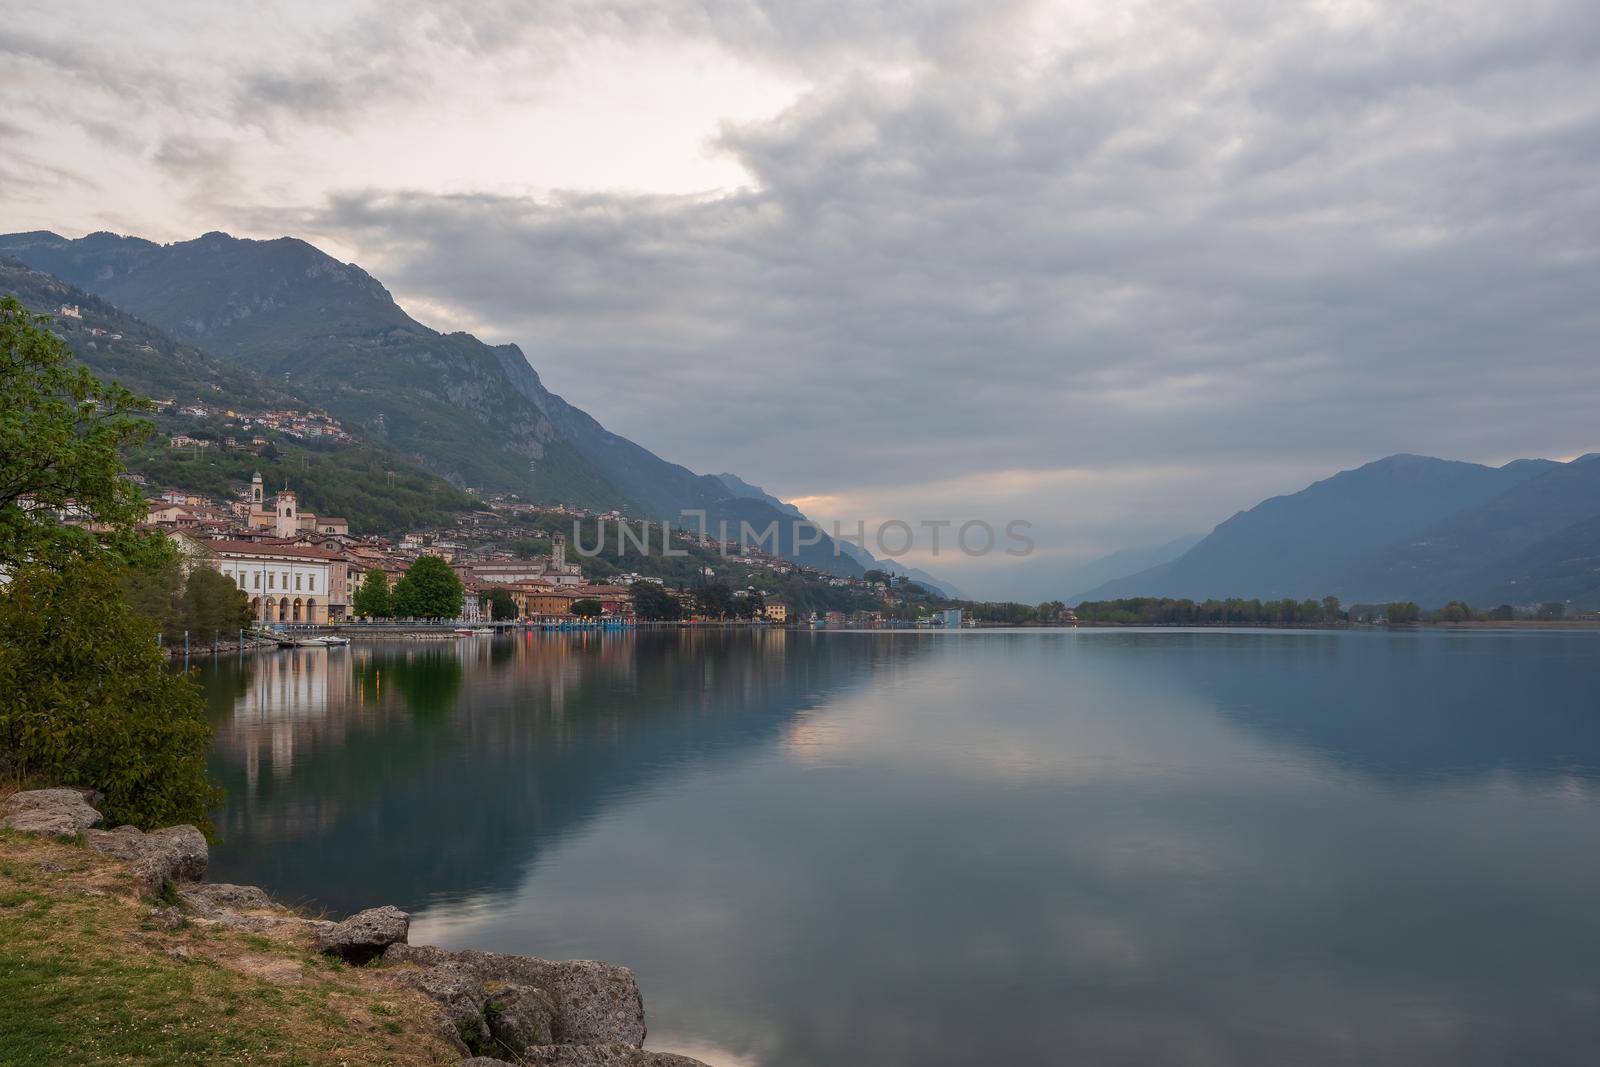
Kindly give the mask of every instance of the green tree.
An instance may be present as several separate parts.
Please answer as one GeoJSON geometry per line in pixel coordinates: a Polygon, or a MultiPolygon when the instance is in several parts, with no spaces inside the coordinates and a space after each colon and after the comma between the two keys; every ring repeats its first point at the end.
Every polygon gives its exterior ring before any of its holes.
{"type": "Polygon", "coordinates": [[[1413,602],[1392,602],[1384,605],[1384,617],[1389,625],[1403,625],[1415,623],[1420,619],[1420,608],[1413,602]]]}
{"type": "Polygon", "coordinates": [[[734,611],[732,589],[726,582],[710,582],[695,590],[695,600],[698,611],[707,617],[721,619],[732,615],[734,611]]]}
{"type": "Polygon", "coordinates": [[[109,824],[129,823],[149,829],[186,821],[209,830],[208,813],[220,796],[206,776],[205,761],[211,735],[200,690],[185,676],[172,671],[156,644],[154,625],[134,614],[123,597],[120,576],[109,558],[69,558],[56,567],[34,564],[18,569],[0,597],[0,760],[10,774],[30,782],[91,787],[105,793],[104,813],[109,824]]]}
{"type": "Polygon", "coordinates": [[[149,406],[121,387],[104,385],[82,368],[71,368],[65,346],[13,299],[0,297],[0,564],[10,579],[0,590],[0,771],[29,783],[88,786],[105,794],[104,812],[110,822],[156,827],[184,820],[208,829],[207,814],[219,795],[206,776],[205,757],[211,735],[199,689],[186,676],[172,672],[156,643],[156,626],[130,608],[125,585],[130,569],[157,575],[146,583],[149,603],[163,615],[182,609],[173,603],[175,551],[165,537],[140,534],[135,528],[146,507],[136,488],[124,479],[119,449],[146,436],[150,426],[131,414],[149,406]],[[70,504],[78,516],[102,527],[101,535],[60,523],[56,513],[70,504]]]}
{"type": "Polygon", "coordinates": [[[1451,601],[1435,614],[1435,621],[1455,623],[1471,621],[1474,617],[1472,609],[1462,601],[1451,601]]]}
{"type": "Polygon", "coordinates": [[[386,574],[381,568],[372,568],[367,571],[360,586],[353,597],[352,605],[356,616],[371,618],[386,618],[394,615],[394,605],[386,574]]]}
{"type": "Polygon", "coordinates": [[[225,638],[250,625],[251,619],[248,595],[231,580],[218,571],[205,566],[196,566],[189,575],[184,587],[183,602],[185,627],[198,640],[211,641],[220,636],[225,638]]]}
{"type": "Polygon", "coordinates": [[[57,510],[71,506],[83,517],[110,529],[113,535],[129,537],[146,511],[138,487],[120,477],[124,470],[118,450],[148,437],[152,426],[133,414],[151,409],[149,404],[119,386],[102,384],[86,368],[70,366],[70,351],[43,325],[47,320],[30,314],[14,297],[0,297],[0,566],[13,566],[33,559],[59,566],[66,555],[95,552],[97,538],[83,527],[66,526],[57,519],[57,510]]]}
{"type": "Polygon", "coordinates": [[[1566,605],[1561,602],[1550,602],[1539,605],[1535,618],[1546,621],[1557,621],[1565,618],[1566,612],[1566,605]]]}
{"type": "Polygon", "coordinates": [[[1339,622],[1343,617],[1340,599],[1335,596],[1325,596],[1321,602],[1321,616],[1323,622],[1339,622]]]}
{"type": "Polygon", "coordinates": [[[425,555],[418,558],[396,584],[394,592],[394,612],[401,617],[451,619],[460,617],[464,604],[464,589],[459,578],[444,560],[438,557],[425,555]]]}
{"type": "Polygon", "coordinates": [[[1489,618],[1496,621],[1510,621],[1515,619],[1515,611],[1511,604],[1502,604],[1491,610],[1488,614],[1489,618]]]}
{"type": "Polygon", "coordinates": [[[682,617],[681,603],[661,586],[655,583],[640,580],[633,583],[630,588],[636,616],[643,621],[673,621],[682,617]]]}
{"type": "Polygon", "coordinates": [[[517,610],[515,601],[509,590],[501,586],[496,586],[490,590],[487,598],[490,610],[490,617],[492,621],[514,621],[517,617],[517,610]]]}
{"type": "Polygon", "coordinates": [[[184,583],[178,551],[169,539],[162,537],[149,545],[147,550],[138,561],[125,567],[122,573],[122,587],[127,603],[136,614],[152,623],[169,643],[182,639],[184,608],[183,600],[184,583]]]}
{"type": "Polygon", "coordinates": [[[584,598],[574,601],[571,607],[571,614],[585,618],[592,618],[599,617],[603,612],[603,605],[599,600],[591,598],[584,598]]]}

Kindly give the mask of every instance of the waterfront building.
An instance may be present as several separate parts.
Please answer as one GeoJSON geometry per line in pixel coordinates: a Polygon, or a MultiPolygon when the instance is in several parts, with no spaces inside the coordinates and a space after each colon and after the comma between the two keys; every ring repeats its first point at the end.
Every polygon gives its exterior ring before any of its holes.
{"type": "Polygon", "coordinates": [[[226,540],[209,542],[206,546],[216,560],[216,567],[250,597],[252,616],[262,623],[324,623],[342,616],[348,600],[348,563],[338,555],[322,549],[293,544],[226,540]]]}
{"type": "Polygon", "coordinates": [[[552,549],[549,557],[539,556],[528,559],[504,559],[474,563],[458,569],[463,578],[470,577],[478,581],[500,584],[511,584],[533,582],[569,586],[581,585],[584,581],[581,568],[577,564],[567,562],[565,555],[565,538],[558,534],[552,537],[552,549]]]}
{"type": "Polygon", "coordinates": [[[520,618],[526,619],[541,616],[565,616],[571,614],[572,605],[579,600],[590,599],[599,601],[605,614],[616,616],[629,616],[634,611],[630,591],[622,586],[574,585],[570,584],[559,585],[544,581],[507,583],[520,618]]]}

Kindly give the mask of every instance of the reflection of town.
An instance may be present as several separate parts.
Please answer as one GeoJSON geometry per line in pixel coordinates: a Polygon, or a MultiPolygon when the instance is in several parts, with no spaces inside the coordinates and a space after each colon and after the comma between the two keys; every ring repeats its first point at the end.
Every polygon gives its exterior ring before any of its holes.
{"type": "Polygon", "coordinates": [[[216,822],[222,838],[214,857],[221,879],[264,882],[283,892],[348,907],[380,898],[416,901],[425,894],[474,892],[503,879],[548,841],[609,803],[696,763],[781,739],[795,716],[830,690],[875,668],[870,643],[829,641],[825,636],[781,630],[740,631],[685,630],[610,633],[594,631],[369,644],[342,649],[304,649],[212,662],[203,671],[217,729],[211,765],[229,794],[216,822]]]}

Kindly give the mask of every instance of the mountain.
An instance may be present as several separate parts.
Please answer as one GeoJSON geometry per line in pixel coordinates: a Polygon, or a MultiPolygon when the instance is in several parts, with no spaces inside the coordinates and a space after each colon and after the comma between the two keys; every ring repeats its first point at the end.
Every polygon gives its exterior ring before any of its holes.
{"type": "MultiPolygon", "coordinates": [[[[907,578],[930,591],[955,600],[968,599],[959,588],[919,568],[905,566],[893,560],[880,560],[867,550],[847,540],[837,540],[836,544],[841,552],[861,566],[863,570],[880,569],[894,575],[907,578]]],[[[799,509],[732,474],[724,472],[715,476],[729,490],[737,496],[765,501],[781,512],[797,518],[804,518],[799,509]]]]}
{"type": "Polygon", "coordinates": [[[301,405],[299,399],[262,376],[210,356],[191,345],[179,343],[160,330],[98,298],[47,273],[34,270],[14,258],[0,256],[0,293],[14,296],[33,312],[52,316],[51,328],[99,378],[120,384],[141,396],[210,405],[220,403],[250,409],[301,405]],[[62,314],[62,308],[76,309],[76,315],[62,314]]]}
{"type": "Polygon", "coordinates": [[[458,484],[598,509],[625,508],[640,516],[679,522],[681,510],[705,511],[711,531],[726,521],[735,537],[745,521],[758,531],[781,519],[783,554],[836,572],[860,574],[856,561],[836,556],[825,534],[820,545],[800,547],[788,517],[763,500],[738,496],[719,480],[670,463],[617,434],[546,389],[519,347],[489,345],[466,333],[440,334],[411,318],[376,279],[298,239],[244,240],[216,232],[168,245],[104,232],[71,241],[44,230],[0,236],[0,255],[9,255],[85,290],[166,330],[181,341],[287,384],[347,422],[359,424],[458,484]]]}
{"type": "MultiPolygon", "coordinates": [[[[1534,537],[1493,539],[1450,534],[1452,521],[1472,522],[1470,515],[1524,485],[1531,486],[1567,467],[1547,460],[1523,460],[1496,467],[1410,455],[1396,455],[1332,476],[1293,494],[1271,498],[1227,520],[1176,560],[1103,584],[1084,594],[1084,600],[1149,595],[1195,598],[1239,596],[1264,598],[1340,596],[1346,599],[1412,599],[1428,591],[1420,602],[1429,602],[1474,567],[1489,566],[1495,555],[1527,545],[1534,537]],[[1419,555],[1418,540],[1436,547],[1419,555]]],[[[1520,509],[1546,510],[1551,493],[1537,491],[1507,496],[1504,504],[1488,511],[1506,521],[1520,509]]],[[[1552,534],[1551,522],[1530,521],[1529,531],[1552,534]]],[[[1552,511],[1564,517],[1583,508],[1552,511]]],[[[1556,528],[1575,520],[1553,519],[1556,528]]]]}
{"type": "MultiPolygon", "coordinates": [[[[1091,589],[1125,575],[1136,575],[1171,563],[1195,546],[1203,537],[1199,534],[1187,534],[1159,545],[1125,548],[1068,569],[1053,577],[1053,587],[1077,590],[1091,589]]],[[[1066,598],[1071,604],[1094,598],[1085,593],[1075,593],[1066,598]]]]}
{"type": "Polygon", "coordinates": [[[162,433],[186,433],[212,443],[206,450],[170,449],[164,436],[127,456],[131,471],[146,475],[153,485],[174,485],[227,498],[259,469],[272,486],[291,480],[310,511],[347,518],[357,533],[402,531],[416,524],[448,524],[453,513],[469,509],[477,503],[468,495],[382,441],[362,440],[307,442],[265,429],[272,446],[257,451],[223,447],[225,434],[240,432],[227,421],[226,411],[307,410],[316,407],[303,397],[255,373],[177,341],[155,327],[51,275],[31,269],[15,259],[0,257],[0,293],[17,297],[31,311],[50,316],[50,329],[65,341],[78,361],[100,378],[169,404],[152,419],[162,433]]]}
{"type": "MultiPolygon", "coordinates": [[[[1468,508],[1361,562],[1348,576],[1350,596],[1373,600],[1406,599],[1430,605],[1475,594],[1481,599],[1499,592],[1500,599],[1522,603],[1537,599],[1530,590],[1543,590],[1547,600],[1564,600],[1573,595],[1573,582],[1583,585],[1584,559],[1593,550],[1593,520],[1600,516],[1600,457],[1589,455],[1565,464],[1552,464],[1478,506],[1468,508]],[[1520,594],[1516,585],[1524,583],[1531,592],[1520,594]]],[[[1596,582],[1591,570],[1587,582],[1596,582]]]]}

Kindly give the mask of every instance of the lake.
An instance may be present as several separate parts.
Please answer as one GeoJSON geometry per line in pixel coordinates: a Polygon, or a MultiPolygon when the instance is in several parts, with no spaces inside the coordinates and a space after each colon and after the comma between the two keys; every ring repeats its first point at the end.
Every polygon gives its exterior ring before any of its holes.
{"type": "Polygon", "coordinates": [[[413,942],[619,962],[637,971],[651,1028],[650,1045],[729,1065],[1220,1064],[1415,1064],[1594,1063],[1600,1027],[1600,633],[1052,630],[927,633],[686,632],[545,634],[288,651],[211,662],[200,669],[217,732],[212,767],[229,792],[210,874],[339,913],[388,902],[414,912],[413,942]]]}

